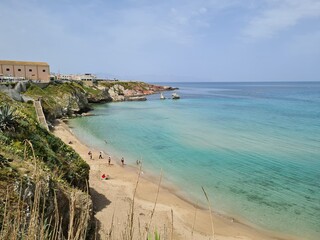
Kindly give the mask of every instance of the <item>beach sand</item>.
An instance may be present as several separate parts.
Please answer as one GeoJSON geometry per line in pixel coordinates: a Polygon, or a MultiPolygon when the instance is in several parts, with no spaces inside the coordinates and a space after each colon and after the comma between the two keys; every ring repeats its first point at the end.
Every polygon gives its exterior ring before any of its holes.
{"type": "MultiPolygon", "coordinates": [[[[78,140],[66,123],[58,120],[53,133],[63,141],[74,149],[90,166],[90,175],[89,184],[94,206],[95,219],[97,224],[97,232],[101,240],[105,238],[112,228],[112,239],[121,239],[121,235],[125,231],[131,229],[127,226],[131,221],[129,216],[135,187],[138,178],[139,168],[126,165],[121,167],[120,156],[112,156],[111,166],[108,165],[108,154],[104,153],[103,159],[99,159],[99,149],[94,149],[83,143],[78,140]],[[107,180],[101,179],[102,174],[108,174],[111,178],[107,180]],[[93,154],[93,160],[90,160],[88,153],[91,150],[93,154]]],[[[155,227],[160,234],[162,239],[212,239],[212,226],[208,209],[195,208],[195,205],[176,195],[173,191],[166,187],[161,186],[159,190],[159,194],[153,218],[151,223],[150,232],[153,234],[155,227]],[[194,220],[195,219],[194,231],[192,231],[194,220]]],[[[157,178],[146,177],[141,173],[134,201],[133,222],[134,239],[145,239],[146,227],[149,225],[151,213],[154,205],[158,190],[157,178]]],[[[232,240],[234,239],[249,240],[293,239],[286,236],[275,236],[271,233],[251,227],[236,220],[217,214],[213,214],[214,233],[215,239],[222,240],[232,240]]]]}

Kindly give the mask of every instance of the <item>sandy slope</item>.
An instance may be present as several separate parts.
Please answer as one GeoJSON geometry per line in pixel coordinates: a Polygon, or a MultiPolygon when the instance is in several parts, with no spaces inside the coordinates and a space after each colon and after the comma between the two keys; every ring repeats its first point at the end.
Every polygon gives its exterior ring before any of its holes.
{"type": "MultiPolygon", "coordinates": [[[[97,221],[99,237],[104,240],[111,228],[113,239],[121,239],[121,235],[127,229],[128,219],[134,190],[137,180],[139,171],[138,167],[120,166],[119,156],[112,156],[112,165],[108,166],[107,155],[103,155],[104,159],[98,159],[99,153],[99,149],[93,149],[82,143],[73,135],[72,131],[66,124],[61,121],[57,121],[54,134],[63,140],[67,144],[71,141],[69,145],[75,149],[80,155],[90,166],[90,189],[94,204],[95,217],[97,221]],[[109,180],[102,180],[101,176],[103,173],[111,175],[109,180]],[[93,160],[89,159],[88,152],[90,149],[93,153],[93,160]]],[[[212,239],[212,231],[210,218],[208,210],[204,209],[195,209],[194,205],[185,200],[180,198],[167,188],[161,187],[159,192],[159,196],[151,225],[152,233],[155,225],[163,240],[164,239],[171,239],[172,229],[172,224],[171,209],[173,213],[173,239],[212,239]],[[192,227],[196,213],[195,230],[192,237],[192,227]]],[[[149,224],[150,218],[157,192],[158,187],[156,183],[157,179],[152,180],[146,177],[142,174],[140,178],[134,203],[134,239],[146,239],[141,237],[146,233],[146,228],[149,224]]],[[[214,225],[215,239],[278,239],[270,234],[250,227],[228,218],[218,215],[213,215],[214,225]]]]}

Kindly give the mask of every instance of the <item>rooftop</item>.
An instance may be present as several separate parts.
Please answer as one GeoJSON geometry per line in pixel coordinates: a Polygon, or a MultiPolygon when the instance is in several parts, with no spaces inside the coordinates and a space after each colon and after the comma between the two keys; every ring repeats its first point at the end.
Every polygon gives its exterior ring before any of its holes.
{"type": "Polygon", "coordinates": [[[25,61],[21,61],[5,60],[0,60],[0,64],[7,65],[32,65],[49,66],[49,64],[45,62],[37,62],[25,61]]]}

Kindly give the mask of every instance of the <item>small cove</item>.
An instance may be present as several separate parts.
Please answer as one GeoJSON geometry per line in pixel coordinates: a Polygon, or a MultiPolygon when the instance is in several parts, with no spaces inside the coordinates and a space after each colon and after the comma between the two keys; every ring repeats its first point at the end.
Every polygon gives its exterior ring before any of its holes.
{"type": "Polygon", "coordinates": [[[147,102],[130,102],[112,103],[95,106],[94,116],[70,120],[74,133],[89,145],[113,154],[119,157],[124,156],[128,164],[134,165],[137,159],[142,159],[144,168],[156,175],[163,169],[166,181],[171,182],[179,188],[180,194],[196,201],[204,202],[201,186],[205,187],[213,204],[214,209],[229,216],[238,216],[242,219],[261,228],[314,240],[320,237],[320,188],[319,184],[320,170],[320,153],[319,146],[320,126],[318,120],[320,116],[320,83],[177,83],[182,99],[175,101],[169,99],[161,101],[157,95],[150,96],[147,102]]]}

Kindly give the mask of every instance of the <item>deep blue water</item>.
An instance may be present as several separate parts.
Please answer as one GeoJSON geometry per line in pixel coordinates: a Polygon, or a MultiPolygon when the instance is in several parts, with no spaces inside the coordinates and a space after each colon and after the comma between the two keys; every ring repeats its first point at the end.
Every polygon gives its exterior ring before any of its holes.
{"type": "MultiPolygon", "coordinates": [[[[162,85],[172,85],[181,88],[177,92],[181,96],[180,100],[159,100],[159,95],[150,96],[147,102],[126,102],[97,105],[94,112],[97,116],[75,119],[70,123],[75,127],[74,131],[80,138],[99,149],[103,149],[121,157],[123,155],[128,163],[134,164],[136,160],[142,158],[145,169],[158,175],[163,168],[165,179],[179,187],[181,194],[195,201],[204,202],[201,185],[207,190],[215,210],[265,229],[300,236],[304,239],[320,239],[320,82],[294,83],[282,83],[167,83],[162,85]],[[109,144],[103,143],[106,138],[109,144]]],[[[167,91],[166,96],[170,97],[171,93],[167,91]]]]}

